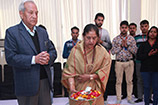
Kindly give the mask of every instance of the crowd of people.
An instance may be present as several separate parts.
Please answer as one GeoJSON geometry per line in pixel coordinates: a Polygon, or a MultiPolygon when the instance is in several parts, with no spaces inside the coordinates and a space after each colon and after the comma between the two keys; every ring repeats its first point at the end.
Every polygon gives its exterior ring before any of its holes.
{"type": "MultiPolygon", "coordinates": [[[[97,13],[94,19],[95,24],[88,24],[85,26],[82,34],[83,40],[78,40],[79,32],[79,28],[75,26],[71,28],[72,39],[65,42],[63,52],[63,58],[67,60],[62,73],[62,78],[61,82],[69,94],[83,90],[87,87],[90,86],[93,90],[97,90],[101,92],[101,96],[93,101],[93,105],[107,105],[108,103],[107,99],[108,93],[107,86],[110,71],[111,69],[111,58],[110,54],[116,55],[115,63],[116,83],[115,87],[117,99],[116,100],[116,104],[121,104],[122,96],[121,90],[122,88],[123,73],[125,73],[126,78],[127,90],[127,102],[131,104],[142,102],[144,100],[145,105],[149,105],[149,103],[153,102],[153,105],[158,105],[158,68],[157,64],[158,56],[158,29],[156,26],[152,26],[149,30],[149,22],[146,20],[142,20],[140,23],[141,34],[136,35],[137,27],[136,23],[128,23],[128,21],[120,21],[120,34],[115,37],[111,42],[109,33],[106,29],[102,28],[103,23],[105,18],[102,13],[97,13]],[[137,84],[137,97],[138,99],[134,101],[132,98],[133,88],[133,73],[136,72],[137,84]]],[[[14,76],[15,92],[19,105],[51,105],[51,98],[50,91],[53,91],[51,71],[50,70],[51,65],[52,65],[57,57],[57,53],[54,44],[50,40],[46,29],[40,26],[36,26],[38,18],[38,10],[36,4],[31,0],[24,0],[19,6],[19,12],[21,19],[20,23],[7,29],[5,39],[5,55],[7,63],[13,67],[14,76]]],[[[70,99],[68,104],[73,105],[87,105],[90,103],[87,101],[75,101],[70,99]]]]}
{"type": "MultiPolygon", "coordinates": [[[[157,105],[158,103],[158,91],[158,87],[157,85],[158,81],[156,81],[155,77],[158,76],[158,71],[156,65],[157,65],[156,60],[158,56],[158,52],[157,47],[158,47],[157,40],[157,27],[153,26],[149,31],[149,22],[146,20],[142,20],[140,23],[140,27],[141,33],[137,35],[136,36],[137,27],[136,23],[130,23],[129,25],[128,21],[121,21],[120,26],[120,34],[114,38],[112,42],[110,41],[110,37],[108,32],[107,30],[102,28],[105,16],[101,13],[97,13],[94,20],[96,26],[99,30],[98,44],[102,45],[106,50],[109,53],[116,55],[115,62],[116,83],[116,94],[117,98],[116,100],[116,104],[121,104],[122,97],[126,98],[127,96],[127,102],[131,104],[142,102],[143,102],[143,98],[144,100],[145,105],[149,105],[149,103],[153,103],[153,105],[157,105]],[[133,88],[133,77],[134,71],[136,74],[136,80],[137,92],[135,96],[138,99],[134,101],[132,98],[133,88]],[[127,87],[127,94],[126,96],[122,96],[122,87],[123,75],[125,72],[125,76],[127,87]],[[151,34],[150,30],[153,28],[155,28],[154,33],[153,30],[151,34]],[[143,46],[143,43],[148,43],[148,46],[143,46]],[[140,52],[140,49],[144,49],[143,48],[147,50],[140,52]],[[150,39],[150,33],[152,38],[153,39],[150,39]],[[149,39],[152,40],[150,44],[149,39]],[[148,50],[145,48],[149,46],[148,50]],[[153,101],[152,98],[152,92],[153,94],[153,101]],[[154,34],[155,31],[155,36],[154,34]]],[[[103,98],[104,96],[104,105],[108,104],[107,98],[108,94],[107,86],[104,93],[103,98]]],[[[64,68],[63,77],[67,74],[71,75],[72,77],[71,73],[74,73],[74,71],[70,73],[66,73],[69,68],[64,68]]],[[[69,90],[70,87],[65,87],[69,90]]],[[[69,60],[68,58],[67,63],[68,65],[69,60]]],[[[76,78],[75,74],[73,77],[76,78]]],[[[73,47],[72,45],[70,51],[73,47]]],[[[64,49],[65,51],[65,47],[64,45],[64,49]]],[[[68,81],[67,86],[69,83],[68,81]]],[[[72,33],[73,35],[73,30],[72,33]]],[[[72,39],[73,41],[73,36],[72,39]]],[[[63,54],[65,53],[64,51],[63,54]]],[[[89,78],[90,80],[90,75],[89,78]]],[[[107,84],[108,80],[106,83],[107,84]]],[[[63,85],[65,84],[64,82],[63,85]]],[[[79,84],[78,82],[77,85],[79,84]]]]}

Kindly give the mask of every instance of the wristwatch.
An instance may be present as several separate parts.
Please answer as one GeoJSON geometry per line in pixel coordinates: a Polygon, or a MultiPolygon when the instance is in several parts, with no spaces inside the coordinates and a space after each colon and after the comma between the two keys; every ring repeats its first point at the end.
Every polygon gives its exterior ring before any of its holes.
{"type": "Polygon", "coordinates": [[[93,80],[93,75],[90,75],[90,80],[93,80]]]}

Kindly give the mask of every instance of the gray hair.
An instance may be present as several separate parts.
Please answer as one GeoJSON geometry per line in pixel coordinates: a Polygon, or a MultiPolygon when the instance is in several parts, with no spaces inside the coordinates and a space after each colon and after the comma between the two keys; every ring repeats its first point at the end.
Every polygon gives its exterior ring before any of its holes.
{"type": "Polygon", "coordinates": [[[24,12],[25,10],[24,4],[27,2],[31,2],[35,4],[33,0],[24,0],[20,3],[19,7],[19,11],[20,11],[24,12]]]}

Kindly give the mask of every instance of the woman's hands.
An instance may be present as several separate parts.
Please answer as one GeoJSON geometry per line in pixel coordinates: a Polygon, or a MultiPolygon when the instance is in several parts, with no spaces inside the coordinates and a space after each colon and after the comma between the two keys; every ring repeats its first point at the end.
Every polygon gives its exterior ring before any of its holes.
{"type": "Polygon", "coordinates": [[[82,74],[84,75],[80,75],[76,77],[77,79],[80,83],[84,82],[88,80],[90,80],[90,74],[82,74]]]}
{"type": "Polygon", "coordinates": [[[70,88],[69,86],[70,90],[70,93],[73,93],[78,91],[75,89],[75,85],[70,83],[70,88]]]}
{"type": "Polygon", "coordinates": [[[158,51],[157,49],[154,50],[153,48],[148,54],[148,56],[155,55],[158,51]]]}
{"type": "Polygon", "coordinates": [[[84,75],[80,75],[76,77],[77,79],[80,83],[91,80],[90,78],[97,79],[99,78],[97,74],[82,74],[84,75]]]}
{"type": "MultiPolygon", "coordinates": [[[[77,79],[78,82],[81,83],[95,79],[98,79],[99,78],[97,74],[84,74],[80,75],[77,75],[79,76],[75,77],[75,79],[77,79]],[[92,78],[94,79],[90,79],[90,77],[92,78]]],[[[68,78],[70,79],[68,79],[70,92],[71,93],[77,92],[77,90],[75,88],[75,83],[74,78],[68,78]]]]}
{"type": "Polygon", "coordinates": [[[77,92],[77,90],[75,88],[75,83],[74,78],[70,78],[68,79],[70,92],[71,93],[77,92]]]}

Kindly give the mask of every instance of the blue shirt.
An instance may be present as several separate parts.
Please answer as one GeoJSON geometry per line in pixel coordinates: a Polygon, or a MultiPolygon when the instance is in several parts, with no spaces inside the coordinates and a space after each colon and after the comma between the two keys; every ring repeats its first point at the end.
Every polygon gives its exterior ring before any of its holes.
{"type": "Polygon", "coordinates": [[[63,56],[62,54],[63,58],[67,59],[70,53],[72,48],[75,46],[78,41],[81,41],[78,39],[76,43],[74,42],[73,42],[72,38],[71,40],[66,41],[64,45],[63,56]]]}

